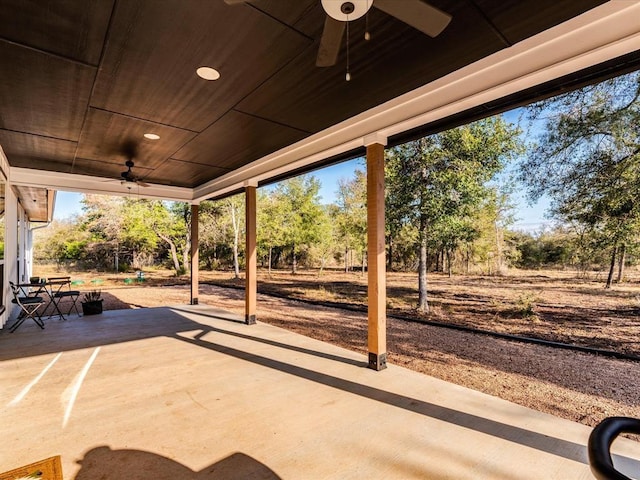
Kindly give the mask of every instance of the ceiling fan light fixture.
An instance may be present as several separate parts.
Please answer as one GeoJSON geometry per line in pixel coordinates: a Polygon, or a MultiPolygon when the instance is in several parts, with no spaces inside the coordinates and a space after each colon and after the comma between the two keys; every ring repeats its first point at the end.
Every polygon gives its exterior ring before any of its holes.
{"type": "Polygon", "coordinates": [[[203,66],[198,68],[197,68],[196,72],[199,77],[206,80],[211,81],[218,80],[220,77],[220,73],[215,69],[211,67],[203,66]]]}
{"type": "Polygon", "coordinates": [[[372,0],[321,0],[323,8],[327,14],[336,20],[345,22],[357,19],[365,15],[372,5],[372,0]]]}
{"type": "Polygon", "coordinates": [[[160,136],[156,134],[152,133],[145,133],[143,136],[148,139],[151,140],[156,140],[160,139],[160,136]]]}

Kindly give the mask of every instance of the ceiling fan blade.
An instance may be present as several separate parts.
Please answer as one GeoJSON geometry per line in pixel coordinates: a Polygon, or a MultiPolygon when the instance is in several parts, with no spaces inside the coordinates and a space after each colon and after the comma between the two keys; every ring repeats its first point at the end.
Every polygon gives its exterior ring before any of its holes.
{"type": "Polygon", "coordinates": [[[135,183],[140,186],[143,187],[150,187],[151,185],[145,182],[138,180],[135,183]]]}
{"type": "Polygon", "coordinates": [[[252,0],[224,0],[226,4],[230,5],[234,5],[244,3],[251,3],[252,0]]]}
{"type": "Polygon", "coordinates": [[[346,24],[345,22],[338,21],[327,15],[325,21],[323,33],[321,38],[315,66],[322,67],[327,67],[335,65],[342,44],[342,40],[346,24]]]}
{"type": "Polygon", "coordinates": [[[420,0],[374,0],[373,6],[411,26],[420,31],[432,37],[439,35],[447,26],[451,20],[452,16],[431,5],[425,3],[420,0]]]}

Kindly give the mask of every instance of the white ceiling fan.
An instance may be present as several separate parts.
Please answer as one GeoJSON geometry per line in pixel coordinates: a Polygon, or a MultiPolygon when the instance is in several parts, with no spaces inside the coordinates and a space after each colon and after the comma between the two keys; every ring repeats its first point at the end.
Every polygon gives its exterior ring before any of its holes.
{"type": "MultiPolygon", "coordinates": [[[[431,37],[436,37],[445,29],[451,20],[452,16],[433,6],[420,0],[320,0],[327,15],[316,60],[316,66],[327,67],[335,65],[342,45],[342,40],[347,23],[363,16],[373,7],[378,9],[392,16],[431,37]]],[[[230,5],[245,3],[252,3],[256,0],[223,0],[230,5]]]]}

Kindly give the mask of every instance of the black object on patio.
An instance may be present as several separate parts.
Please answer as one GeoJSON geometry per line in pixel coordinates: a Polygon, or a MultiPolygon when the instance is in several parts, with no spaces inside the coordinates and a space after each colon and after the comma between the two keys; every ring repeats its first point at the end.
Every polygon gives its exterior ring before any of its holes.
{"type": "Polygon", "coordinates": [[[21,309],[16,320],[9,330],[12,334],[26,319],[30,318],[42,329],[44,329],[44,324],[38,310],[45,302],[43,298],[38,296],[29,296],[23,289],[21,285],[18,285],[12,282],[9,282],[14,298],[11,303],[17,304],[21,309]]]}
{"type": "Polygon", "coordinates": [[[589,438],[588,445],[588,454],[590,467],[593,474],[598,480],[633,480],[615,469],[610,450],[613,441],[622,433],[627,433],[640,434],[640,419],[625,417],[610,417],[605,419],[594,428],[589,438]]]}

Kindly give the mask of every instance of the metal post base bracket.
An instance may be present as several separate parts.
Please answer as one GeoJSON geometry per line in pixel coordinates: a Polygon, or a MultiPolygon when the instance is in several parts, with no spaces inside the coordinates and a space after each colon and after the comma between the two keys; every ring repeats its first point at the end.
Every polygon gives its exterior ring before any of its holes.
{"type": "Polygon", "coordinates": [[[256,316],[254,315],[245,315],[245,324],[249,325],[253,325],[256,324],[256,316]]]}
{"type": "Polygon", "coordinates": [[[378,354],[369,352],[368,357],[368,368],[378,371],[388,368],[387,367],[386,361],[387,357],[387,353],[378,354]]]}

